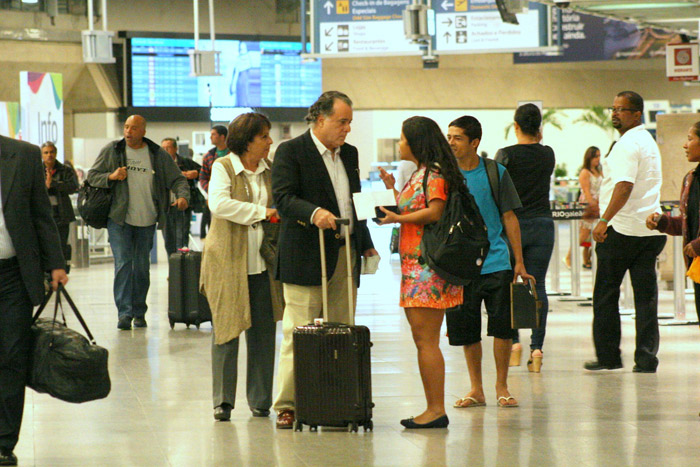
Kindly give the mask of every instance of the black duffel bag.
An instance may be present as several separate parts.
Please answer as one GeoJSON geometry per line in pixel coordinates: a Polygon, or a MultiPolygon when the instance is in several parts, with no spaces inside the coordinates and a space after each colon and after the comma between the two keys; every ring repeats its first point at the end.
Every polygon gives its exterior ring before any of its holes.
{"type": "Polygon", "coordinates": [[[29,376],[27,385],[39,393],[45,393],[67,402],[80,403],[105,398],[111,390],[111,383],[108,370],[108,350],[97,345],[84,320],[63,285],[59,285],[57,293],[53,319],[39,319],[40,315],[52,296],[54,290],[50,290],[41,306],[34,315],[32,327],[33,341],[29,376]],[[63,294],[87,334],[88,338],[66,326],[61,301],[61,294],[63,294]],[[57,321],[58,308],[61,308],[62,323],[57,321]]]}
{"type": "Polygon", "coordinates": [[[77,206],[81,217],[87,225],[96,228],[107,228],[109,214],[112,202],[112,196],[111,189],[105,188],[94,187],[86,180],[78,191],[78,199],[77,206]]]}

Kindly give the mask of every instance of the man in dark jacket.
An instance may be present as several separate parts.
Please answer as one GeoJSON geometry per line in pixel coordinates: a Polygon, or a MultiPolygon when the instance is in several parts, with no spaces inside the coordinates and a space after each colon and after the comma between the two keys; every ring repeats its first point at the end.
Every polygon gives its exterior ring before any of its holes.
{"type": "Polygon", "coordinates": [[[78,181],[75,171],[70,167],[56,160],[57,148],[53,142],[48,141],[41,145],[42,157],[45,171],[46,183],[54,219],[57,225],[61,243],[62,252],[67,264],[67,271],[70,271],[71,250],[68,244],[69,225],[75,220],[75,216],[70,196],[78,190],[78,181]]]}
{"type": "Polygon", "coordinates": [[[51,270],[52,285],[55,290],[59,283],[66,284],[68,280],[59,242],[59,238],[45,187],[45,179],[39,147],[0,136],[0,196],[2,209],[0,213],[0,465],[17,465],[17,459],[13,452],[18,441],[24,406],[24,399],[31,348],[31,323],[33,306],[41,304],[44,295],[44,273],[51,270]]]}
{"type": "Polygon", "coordinates": [[[361,191],[357,148],[345,143],[352,119],[352,102],[345,94],[335,91],[323,93],[310,108],[306,119],[312,128],[299,137],[282,143],[276,151],[272,174],[272,185],[274,200],[282,220],[276,276],[284,285],[285,306],[283,323],[284,337],[281,349],[279,368],[279,392],[273,407],[278,411],[277,428],[287,429],[293,426],[295,409],[292,334],[294,327],[308,323],[321,316],[321,260],[318,229],[324,230],[325,255],[328,279],[329,321],[354,324],[354,310],[348,311],[348,303],[356,304],[356,289],[359,285],[360,257],[376,255],[366,222],[357,220],[352,202],[352,194],[361,191]],[[350,218],[350,256],[354,273],[353,293],[351,298],[346,283],[346,252],[345,241],[346,229],[341,230],[335,222],[337,218],[350,218]]]}
{"type": "MultiPolygon", "coordinates": [[[[199,194],[196,187],[196,182],[198,178],[201,166],[191,159],[180,156],[177,152],[177,141],[173,138],[164,138],[161,143],[161,147],[169,154],[180,170],[183,176],[187,179],[190,191],[190,206],[184,211],[179,210],[176,205],[170,205],[166,211],[167,217],[167,222],[163,229],[163,236],[165,244],[165,248],[168,256],[178,251],[178,249],[187,247],[189,238],[191,219],[194,206],[195,197],[199,194]]],[[[175,195],[171,192],[170,198],[171,203],[175,201],[175,195]]]]}
{"type": "Polygon", "coordinates": [[[108,223],[109,241],[114,255],[115,265],[114,294],[119,317],[118,328],[122,330],[130,330],[133,323],[136,328],[146,328],[145,314],[147,310],[146,298],[150,284],[149,270],[150,266],[150,255],[157,223],[159,229],[167,223],[166,209],[172,204],[181,210],[187,209],[190,197],[187,181],[169,154],[151,140],[144,138],[146,131],[146,120],[138,115],[132,115],[125,121],[123,139],[110,143],[102,149],[88,175],[88,181],[92,186],[112,189],[112,201],[108,223]],[[174,203],[170,203],[169,192],[175,192],[176,199],[174,203]]]}

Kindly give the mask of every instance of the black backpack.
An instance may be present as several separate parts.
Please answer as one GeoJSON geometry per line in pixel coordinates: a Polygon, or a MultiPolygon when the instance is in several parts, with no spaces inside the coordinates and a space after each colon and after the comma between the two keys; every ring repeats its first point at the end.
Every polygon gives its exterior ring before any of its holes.
{"type": "Polygon", "coordinates": [[[95,228],[107,228],[109,214],[112,202],[112,196],[111,189],[107,188],[100,188],[91,186],[86,179],[78,191],[78,210],[81,217],[88,226],[95,228]]]}
{"type": "MultiPolygon", "coordinates": [[[[439,220],[432,224],[425,225],[420,247],[421,253],[420,262],[429,266],[440,277],[447,282],[454,285],[468,285],[470,281],[480,277],[483,264],[487,256],[490,246],[487,227],[481,215],[478,207],[473,197],[469,192],[463,193],[453,188],[449,193],[444,212],[439,220]]],[[[423,184],[427,207],[427,181],[430,171],[426,169],[423,184]]]]}

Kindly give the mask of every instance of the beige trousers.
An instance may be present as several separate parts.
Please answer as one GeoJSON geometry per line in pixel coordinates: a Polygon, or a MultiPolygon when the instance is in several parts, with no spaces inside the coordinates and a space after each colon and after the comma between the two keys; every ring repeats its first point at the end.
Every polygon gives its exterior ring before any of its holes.
{"type": "MultiPolygon", "coordinates": [[[[281,346],[278,373],[279,392],[273,405],[273,409],[277,411],[286,410],[294,410],[295,402],[293,339],[293,331],[295,327],[308,324],[316,318],[322,317],[322,286],[302,286],[284,283],[284,289],[285,306],[283,321],[283,341],[281,346]]],[[[353,279],[353,311],[349,314],[348,307],[348,295],[345,245],[339,249],[338,259],[334,273],[328,283],[328,321],[354,325],[354,311],[356,306],[357,288],[353,279]]],[[[354,254],[350,255],[354,265],[354,254]]]]}

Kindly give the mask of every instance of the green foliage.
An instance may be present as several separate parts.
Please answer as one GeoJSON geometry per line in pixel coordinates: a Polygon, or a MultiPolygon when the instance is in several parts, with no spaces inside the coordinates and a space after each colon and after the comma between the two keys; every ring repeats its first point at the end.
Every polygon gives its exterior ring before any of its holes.
{"type": "Polygon", "coordinates": [[[568,171],[566,165],[566,163],[560,163],[562,164],[557,164],[555,167],[554,174],[555,178],[564,178],[568,175],[568,171]]]}
{"type": "Polygon", "coordinates": [[[585,113],[571,123],[582,123],[595,126],[610,134],[611,137],[614,137],[614,128],[609,113],[605,107],[596,105],[588,108],[585,113]]]}

